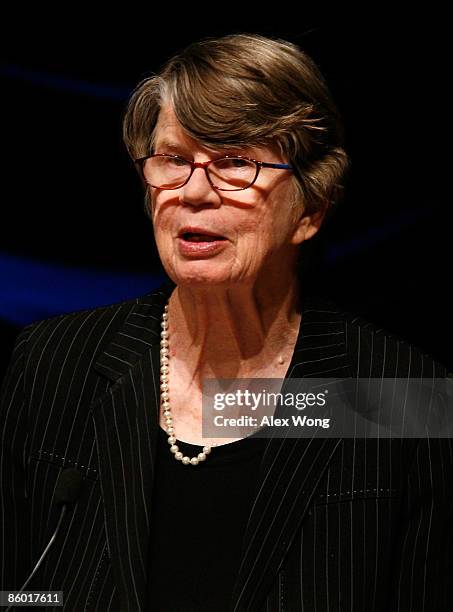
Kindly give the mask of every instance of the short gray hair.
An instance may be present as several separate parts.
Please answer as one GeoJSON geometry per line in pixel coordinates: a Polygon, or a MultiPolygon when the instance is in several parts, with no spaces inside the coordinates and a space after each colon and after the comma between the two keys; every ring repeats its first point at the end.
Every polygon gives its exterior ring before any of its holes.
{"type": "Polygon", "coordinates": [[[155,129],[161,108],[171,104],[179,122],[186,133],[206,146],[220,151],[229,147],[277,145],[282,154],[294,167],[293,184],[293,205],[299,214],[330,213],[340,201],[349,160],[343,146],[344,138],[342,121],[323,77],[313,60],[293,43],[254,34],[236,34],[217,38],[208,38],[192,44],[166,62],[160,72],[141,81],[132,94],[124,116],[123,129],[124,142],[131,157],[135,159],[148,155],[153,151],[155,129]]]}

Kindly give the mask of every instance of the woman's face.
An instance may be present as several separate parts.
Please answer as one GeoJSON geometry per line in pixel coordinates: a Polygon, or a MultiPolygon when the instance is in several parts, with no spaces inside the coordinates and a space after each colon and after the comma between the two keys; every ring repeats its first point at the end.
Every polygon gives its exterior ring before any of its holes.
{"type": "MultiPolygon", "coordinates": [[[[226,286],[255,283],[261,278],[268,280],[290,270],[297,255],[297,245],[314,234],[320,225],[308,217],[297,221],[290,205],[292,190],[291,171],[262,167],[255,183],[245,190],[233,192],[217,191],[211,186],[203,169],[197,168],[186,185],[174,190],[163,190],[151,187],[152,217],[156,242],[163,265],[168,275],[178,285],[208,284],[226,286]],[[181,234],[188,229],[222,236],[222,240],[195,242],[199,238],[181,234]]],[[[155,134],[155,152],[179,155],[189,160],[201,162],[219,157],[219,152],[207,148],[185,134],[169,106],[160,112],[155,134]]],[[[266,147],[253,147],[249,149],[222,151],[222,154],[241,154],[264,162],[287,163],[276,150],[266,147]]]]}

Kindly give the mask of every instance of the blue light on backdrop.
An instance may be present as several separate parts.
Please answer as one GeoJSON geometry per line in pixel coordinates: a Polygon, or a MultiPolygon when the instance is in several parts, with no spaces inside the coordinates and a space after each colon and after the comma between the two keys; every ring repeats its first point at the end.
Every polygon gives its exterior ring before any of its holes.
{"type": "Polygon", "coordinates": [[[161,284],[164,279],[162,275],[138,275],[64,266],[6,254],[0,254],[0,318],[14,325],[22,326],[34,321],[62,313],[114,303],[126,299],[131,299],[149,292],[161,284]]]}
{"type": "Polygon", "coordinates": [[[132,88],[128,88],[119,86],[99,83],[91,83],[85,80],[71,78],[43,71],[39,71],[26,68],[13,64],[8,64],[4,63],[0,65],[0,75],[10,78],[16,79],[36,85],[70,93],[121,102],[125,102],[130,95],[132,88]]]}

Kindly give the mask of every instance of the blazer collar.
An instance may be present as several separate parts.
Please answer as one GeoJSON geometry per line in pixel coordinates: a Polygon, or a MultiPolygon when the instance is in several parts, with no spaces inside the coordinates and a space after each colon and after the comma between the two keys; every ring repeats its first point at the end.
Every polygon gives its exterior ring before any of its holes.
{"type": "MultiPolygon", "coordinates": [[[[116,382],[93,408],[99,456],[101,486],[105,505],[107,534],[112,563],[123,607],[128,610],[143,609],[146,593],[147,553],[154,459],[159,418],[159,375],[160,321],[164,306],[175,286],[170,282],[151,294],[138,299],[131,305],[123,324],[99,356],[95,365],[96,371],[116,382]]],[[[232,606],[234,612],[251,612],[259,610],[298,529],[302,524],[318,484],[341,443],[338,439],[313,439],[269,439],[263,456],[254,499],[243,543],[242,562],[235,585],[232,606]]],[[[317,297],[303,297],[301,324],[287,378],[322,377],[342,378],[351,376],[346,350],[345,331],[342,315],[331,303],[317,297]]]]}
{"type": "Polygon", "coordinates": [[[163,309],[171,294],[175,285],[170,280],[161,286],[158,290],[139,298],[131,304],[121,327],[113,336],[110,341],[98,357],[94,365],[96,371],[114,381],[125,375],[150,348],[160,342],[160,325],[163,309]]]}

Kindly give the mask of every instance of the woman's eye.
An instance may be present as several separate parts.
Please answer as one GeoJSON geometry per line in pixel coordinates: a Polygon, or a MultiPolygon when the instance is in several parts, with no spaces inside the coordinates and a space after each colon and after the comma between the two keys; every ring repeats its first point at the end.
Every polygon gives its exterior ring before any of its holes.
{"type": "Polygon", "coordinates": [[[246,160],[237,158],[235,158],[231,160],[233,166],[237,168],[241,168],[247,166],[248,164],[248,162],[246,160]]]}
{"type": "Polygon", "coordinates": [[[187,165],[188,162],[185,159],[168,157],[167,158],[163,158],[165,159],[167,164],[171,166],[181,167],[187,165]]]}
{"type": "Polygon", "coordinates": [[[249,162],[246,160],[238,158],[226,158],[217,161],[216,163],[217,167],[225,169],[240,169],[248,166],[249,162]]]}

